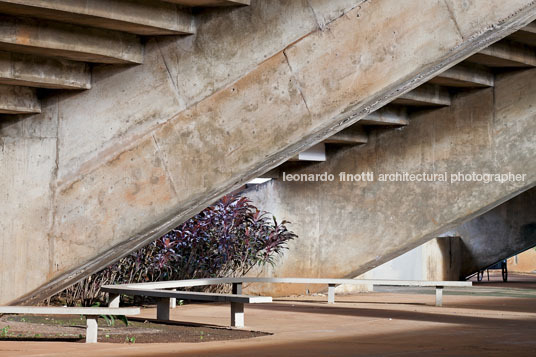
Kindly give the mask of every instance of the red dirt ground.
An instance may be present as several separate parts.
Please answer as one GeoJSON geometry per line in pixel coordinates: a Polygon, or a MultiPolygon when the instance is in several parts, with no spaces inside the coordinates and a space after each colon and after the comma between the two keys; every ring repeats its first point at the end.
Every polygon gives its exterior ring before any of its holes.
{"type": "MultiPolygon", "coordinates": [[[[496,282],[499,286],[481,285],[466,289],[445,290],[444,307],[435,307],[433,291],[382,292],[337,296],[337,304],[327,305],[323,296],[281,299],[271,304],[253,305],[246,307],[246,329],[268,332],[274,334],[250,339],[201,343],[135,344],[117,344],[101,343],[93,345],[65,342],[0,342],[0,356],[218,356],[349,356],[368,355],[413,356],[417,355],[438,356],[536,356],[536,291],[530,287],[536,283],[536,277],[524,276],[507,283],[496,282]]],[[[171,317],[177,321],[224,326],[229,324],[229,306],[224,304],[191,304],[173,310],[171,317]]],[[[143,309],[143,318],[149,318],[155,316],[155,309],[143,309]]]]}

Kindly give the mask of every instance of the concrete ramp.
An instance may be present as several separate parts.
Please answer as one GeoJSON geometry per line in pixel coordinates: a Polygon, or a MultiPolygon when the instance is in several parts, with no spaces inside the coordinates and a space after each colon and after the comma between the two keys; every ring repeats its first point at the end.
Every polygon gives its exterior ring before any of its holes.
{"type": "MultiPolygon", "coordinates": [[[[349,126],[451,66],[530,23],[536,15],[534,1],[419,1],[339,1],[253,1],[250,6],[202,11],[196,18],[195,35],[184,37],[148,38],[145,42],[126,34],[117,41],[136,50],[129,64],[104,64],[92,66],[90,90],[78,93],[49,93],[38,99],[31,90],[26,105],[39,114],[5,118],[1,123],[1,184],[0,303],[37,302],[140,247],[190,217],[227,192],[349,126]]],[[[411,119],[423,124],[411,130],[396,132],[392,139],[373,138],[358,161],[385,168],[405,164],[403,154],[414,156],[415,145],[423,145],[419,162],[440,161],[441,156],[431,154],[431,144],[445,145],[442,155],[458,157],[453,165],[470,164],[477,168],[499,163],[532,174],[532,140],[525,139],[534,128],[524,116],[515,125],[500,115],[490,122],[493,110],[502,115],[513,109],[506,100],[501,106],[493,100],[493,89],[457,99],[458,103],[438,114],[411,119]],[[465,121],[452,118],[452,114],[466,110],[473,105],[476,119],[465,121]]],[[[335,196],[375,207],[375,213],[363,213],[358,225],[366,230],[367,242],[353,247],[364,248],[363,268],[425,238],[413,232],[416,223],[427,223],[426,232],[460,220],[460,210],[441,218],[441,212],[422,204],[432,202],[442,208],[440,195],[421,193],[418,188],[407,192],[392,188],[331,192],[335,196]],[[411,221],[397,217],[397,213],[414,209],[411,221]],[[372,238],[370,232],[389,238],[390,243],[372,238]],[[406,243],[405,236],[422,237],[406,243]]],[[[469,200],[473,204],[459,209],[467,216],[527,187],[527,183],[492,192],[483,191],[469,200]]],[[[319,270],[322,263],[331,261],[337,250],[314,250],[323,245],[302,239],[302,260],[319,270]]],[[[64,48],[70,61],[85,60],[63,42],[39,42],[45,56],[55,47],[64,48]]],[[[358,272],[354,259],[331,266],[336,275],[358,272]]],[[[39,28],[33,20],[13,21],[14,28],[39,28]]],[[[6,37],[6,49],[16,45],[28,52],[18,37],[6,37]]],[[[318,225],[327,239],[336,239],[329,225],[318,225]]],[[[357,163],[352,150],[339,153],[353,156],[334,162],[357,163]]],[[[442,107],[444,91],[437,91],[432,98],[442,107]]],[[[54,41],[53,31],[65,32],[65,24],[48,27],[54,41]]],[[[461,189],[456,188],[446,195],[451,205],[461,189]]],[[[103,60],[97,47],[91,60],[103,60]]],[[[509,85],[524,83],[525,73],[509,85]]],[[[279,217],[287,217],[285,210],[274,210],[279,217]]],[[[123,53],[111,41],[109,50],[123,53]]],[[[105,30],[85,33],[93,38],[105,30]]],[[[88,14],[79,14],[78,21],[86,21],[88,14]]],[[[337,226],[350,233],[352,225],[337,226]]],[[[423,104],[413,95],[405,99],[423,104]]],[[[507,83],[499,90],[512,91],[507,83]]],[[[74,44],[77,37],[67,36],[74,44]]],[[[106,20],[110,27],[118,24],[106,20]]]]}

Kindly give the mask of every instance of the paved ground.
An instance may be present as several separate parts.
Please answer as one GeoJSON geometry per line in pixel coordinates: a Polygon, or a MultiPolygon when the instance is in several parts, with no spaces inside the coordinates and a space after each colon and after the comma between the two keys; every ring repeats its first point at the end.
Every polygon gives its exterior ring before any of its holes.
{"type": "MultiPolygon", "coordinates": [[[[270,332],[274,335],[245,340],[199,343],[113,345],[109,344],[90,345],[71,343],[41,342],[0,342],[0,356],[222,356],[352,356],[361,355],[402,356],[425,355],[457,356],[466,355],[499,356],[536,356],[536,290],[531,290],[536,284],[536,277],[523,276],[508,283],[494,286],[484,283],[468,290],[448,290],[444,297],[445,307],[435,308],[433,290],[419,291],[376,292],[356,295],[338,296],[336,305],[327,305],[321,296],[282,299],[272,304],[251,306],[246,309],[246,324],[250,329],[270,332]]],[[[209,324],[224,325],[229,324],[229,309],[228,305],[208,304],[192,304],[173,310],[172,319],[209,324]]],[[[155,309],[147,309],[142,312],[147,318],[155,315],[155,309]]]]}

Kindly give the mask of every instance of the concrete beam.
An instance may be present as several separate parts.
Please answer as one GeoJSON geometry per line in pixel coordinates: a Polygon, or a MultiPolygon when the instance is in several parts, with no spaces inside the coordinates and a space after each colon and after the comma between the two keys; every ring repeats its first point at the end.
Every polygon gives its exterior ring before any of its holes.
{"type": "Polygon", "coordinates": [[[360,122],[348,128],[343,130],[324,140],[325,143],[332,144],[346,144],[348,145],[365,144],[368,142],[368,135],[360,123],[360,122]]]}
{"type": "Polygon", "coordinates": [[[501,41],[484,49],[478,53],[468,58],[467,61],[491,67],[532,67],[536,66],[536,53],[535,49],[525,45],[507,41],[501,41]]]}
{"type": "Polygon", "coordinates": [[[428,84],[424,84],[415,89],[397,98],[391,103],[410,106],[430,106],[434,107],[441,106],[449,106],[451,102],[450,95],[447,89],[441,86],[428,84]]]}
{"type": "Polygon", "coordinates": [[[135,35],[112,31],[53,22],[44,21],[26,18],[18,18],[10,16],[0,16],[0,50],[27,53],[42,56],[60,57],[76,61],[125,64],[130,63],[141,63],[143,59],[143,48],[139,38],[135,35]]]}
{"type": "Polygon", "coordinates": [[[35,89],[26,87],[4,85],[0,85],[0,114],[33,114],[42,112],[39,99],[37,98],[35,89]]]}
{"type": "Polygon", "coordinates": [[[448,87],[472,88],[491,87],[494,85],[494,74],[488,69],[482,66],[474,65],[468,63],[466,64],[462,63],[451,68],[443,72],[428,82],[430,83],[448,87]]]}
{"type": "Polygon", "coordinates": [[[513,41],[522,43],[531,46],[536,46],[536,23],[533,22],[510,35],[508,38],[509,39],[513,41]]]}
{"type": "Polygon", "coordinates": [[[89,89],[91,86],[91,75],[89,66],[85,63],[71,61],[9,52],[0,52],[0,84],[7,84],[12,85],[59,89],[89,89]]]}
{"type": "Polygon", "coordinates": [[[161,0],[163,1],[190,7],[208,7],[233,6],[246,5],[250,5],[250,0],[161,0]]]}
{"type": "Polygon", "coordinates": [[[370,114],[366,117],[357,123],[368,126],[405,126],[409,124],[409,122],[406,109],[403,107],[391,106],[387,106],[376,111],[370,114]]]}
{"type": "Polygon", "coordinates": [[[168,3],[156,1],[134,0],[45,0],[0,0],[0,12],[17,16],[25,16],[107,29],[127,32],[142,35],[158,35],[189,34],[194,33],[193,19],[190,12],[179,8],[175,5],[168,3]]]}

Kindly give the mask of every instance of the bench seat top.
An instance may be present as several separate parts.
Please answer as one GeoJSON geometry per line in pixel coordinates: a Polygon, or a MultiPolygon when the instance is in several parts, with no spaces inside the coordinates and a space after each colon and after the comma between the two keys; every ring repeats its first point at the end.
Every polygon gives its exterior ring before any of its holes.
{"type": "Polygon", "coordinates": [[[154,289],[117,286],[107,286],[102,287],[102,291],[115,294],[134,295],[162,298],[171,298],[186,299],[202,301],[229,302],[246,303],[267,303],[272,302],[272,298],[268,296],[254,296],[234,294],[207,293],[199,292],[177,291],[162,290],[154,289]]]}
{"type": "Polygon", "coordinates": [[[140,314],[140,308],[136,307],[115,308],[105,307],[52,307],[30,306],[0,306],[0,314],[42,314],[65,315],[123,315],[128,316],[140,314]]]}
{"type": "Polygon", "coordinates": [[[111,288],[126,288],[149,289],[165,289],[200,286],[210,285],[238,283],[283,283],[340,285],[346,284],[355,285],[401,286],[426,287],[468,287],[472,286],[472,282],[468,281],[436,281],[414,280],[396,280],[374,279],[348,279],[326,278],[268,278],[244,277],[240,278],[219,278],[197,279],[169,281],[117,285],[108,285],[103,287],[104,292],[111,288]]]}

